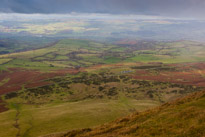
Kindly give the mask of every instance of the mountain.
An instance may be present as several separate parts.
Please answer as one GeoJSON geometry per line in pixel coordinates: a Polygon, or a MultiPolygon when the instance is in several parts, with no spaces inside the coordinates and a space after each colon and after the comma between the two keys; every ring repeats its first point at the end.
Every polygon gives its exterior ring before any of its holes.
{"type": "Polygon", "coordinates": [[[142,137],[155,136],[165,136],[190,137],[188,136],[196,137],[200,137],[205,136],[205,91],[200,92],[196,92],[189,95],[183,98],[174,101],[169,103],[166,103],[159,107],[144,112],[132,114],[132,115],[125,117],[104,125],[94,128],[90,128],[70,131],[66,133],[57,134],[53,135],[45,136],[48,137],[127,137],[138,136],[142,137]]]}

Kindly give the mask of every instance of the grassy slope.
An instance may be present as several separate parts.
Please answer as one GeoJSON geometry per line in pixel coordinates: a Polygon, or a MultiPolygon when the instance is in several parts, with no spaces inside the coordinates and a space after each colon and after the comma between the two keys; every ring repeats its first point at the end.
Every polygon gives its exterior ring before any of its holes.
{"type": "Polygon", "coordinates": [[[6,112],[0,113],[0,136],[5,137],[15,137],[19,131],[20,136],[27,137],[34,137],[51,133],[55,132],[59,132],[76,129],[83,128],[91,127],[99,125],[115,120],[115,119],[126,115],[131,113],[135,110],[142,111],[146,109],[151,108],[158,106],[159,103],[155,101],[143,100],[136,100],[130,99],[122,98],[118,100],[97,99],[73,102],[62,103],[58,102],[50,104],[40,105],[26,105],[10,104],[10,110],[6,112]],[[14,125],[17,119],[20,130],[17,129],[14,125]],[[18,116],[15,115],[19,112],[18,116]]]}
{"type": "Polygon", "coordinates": [[[14,36],[10,36],[9,39],[6,35],[5,38],[1,34],[0,41],[0,55],[5,54],[16,52],[18,52],[28,50],[42,48],[49,45],[53,45],[50,43],[57,41],[57,39],[55,38],[38,37],[26,36],[28,37],[14,36]]]}
{"type": "Polygon", "coordinates": [[[201,92],[197,92],[190,95],[184,98],[175,101],[170,103],[167,103],[157,108],[146,111],[141,113],[137,113],[121,119],[119,119],[111,123],[103,125],[99,127],[92,129],[87,129],[77,130],[62,134],[55,135],[53,136],[72,137],[103,137],[107,136],[111,137],[130,136],[128,137],[137,136],[175,136],[179,137],[195,136],[193,137],[200,136],[205,136],[205,91],[201,92]]]}

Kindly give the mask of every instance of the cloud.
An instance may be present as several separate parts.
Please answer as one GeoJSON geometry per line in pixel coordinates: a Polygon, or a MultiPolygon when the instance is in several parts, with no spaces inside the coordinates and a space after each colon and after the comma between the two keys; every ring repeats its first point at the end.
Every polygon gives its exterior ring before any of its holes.
{"type": "Polygon", "coordinates": [[[48,14],[55,13],[70,13],[74,12],[85,13],[100,13],[123,14],[141,14],[171,16],[178,17],[182,16],[191,17],[204,17],[205,9],[205,0],[1,0],[0,8],[0,12],[9,13],[7,12],[20,13],[44,13],[48,14]]]}

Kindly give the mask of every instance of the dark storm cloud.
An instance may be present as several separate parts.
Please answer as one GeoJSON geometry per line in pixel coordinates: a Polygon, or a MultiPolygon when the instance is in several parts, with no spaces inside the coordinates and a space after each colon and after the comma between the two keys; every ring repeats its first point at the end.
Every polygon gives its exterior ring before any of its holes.
{"type": "Polygon", "coordinates": [[[205,10],[205,0],[0,0],[0,12],[4,12],[27,13],[69,13],[73,12],[94,13],[102,13],[123,14],[142,14],[157,15],[180,16],[184,16],[197,17],[204,16],[205,10]]]}

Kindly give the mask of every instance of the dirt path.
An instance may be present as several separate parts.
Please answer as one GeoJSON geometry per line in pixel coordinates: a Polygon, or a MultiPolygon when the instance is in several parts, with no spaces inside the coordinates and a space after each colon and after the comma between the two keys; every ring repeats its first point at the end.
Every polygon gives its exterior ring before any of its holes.
{"type": "Polygon", "coordinates": [[[16,111],[15,122],[13,125],[18,131],[16,135],[16,137],[20,137],[20,131],[21,131],[19,123],[20,109],[19,111],[18,105],[15,104],[17,112],[16,111]]]}

